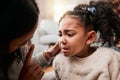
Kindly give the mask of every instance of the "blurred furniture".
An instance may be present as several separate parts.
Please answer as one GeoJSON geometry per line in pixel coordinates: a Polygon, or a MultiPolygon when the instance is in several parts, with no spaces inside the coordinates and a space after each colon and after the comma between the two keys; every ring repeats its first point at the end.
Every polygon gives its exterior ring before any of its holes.
{"type": "Polygon", "coordinates": [[[35,49],[34,53],[37,53],[48,48],[50,43],[56,43],[56,42],[58,39],[59,38],[58,34],[58,30],[59,26],[58,28],[58,23],[53,21],[54,20],[50,20],[44,19],[38,24],[38,27],[33,37],[32,41],[35,45],[35,49]]]}
{"type": "Polygon", "coordinates": [[[57,41],[59,37],[58,36],[58,23],[51,20],[45,20],[45,19],[41,21],[40,26],[40,39],[39,40],[40,44],[49,45],[51,43],[56,43],[56,41],[57,41]]]}

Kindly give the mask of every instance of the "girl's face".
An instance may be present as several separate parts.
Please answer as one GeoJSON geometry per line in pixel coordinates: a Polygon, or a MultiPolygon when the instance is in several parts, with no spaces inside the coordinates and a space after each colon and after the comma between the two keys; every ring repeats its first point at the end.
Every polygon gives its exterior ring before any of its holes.
{"type": "Polygon", "coordinates": [[[82,25],[82,21],[81,23],[77,20],[71,17],[65,17],[61,20],[59,29],[60,41],[60,46],[61,50],[64,54],[64,55],[68,57],[72,56],[76,56],[80,57],[84,56],[86,52],[89,45],[88,42],[88,32],[84,29],[86,28],[82,25]]]}
{"type": "Polygon", "coordinates": [[[89,55],[91,50],[90,49],[90,44],[93,43],[96,37],[96,32],[93,30],[87,31],[82,22],[80,24],[80,20],[74,18],[69,16],[65,17],[61,20],[59,30],[60,39],[59,41],[61,50],[64,54],[64,55],[68,57],[73,56],[82,57],[80,58],[88,56],[89,55]]]}
{"type": "Polygon", "coordinates": [[[32,38],[35,31],[37,27],[37,22],[35,26],[31,31],[31,32],[25,34],[11,41],[9,47],[9,53],[12,53],[13,52],[21,46],[24,45],[32,38]]]}

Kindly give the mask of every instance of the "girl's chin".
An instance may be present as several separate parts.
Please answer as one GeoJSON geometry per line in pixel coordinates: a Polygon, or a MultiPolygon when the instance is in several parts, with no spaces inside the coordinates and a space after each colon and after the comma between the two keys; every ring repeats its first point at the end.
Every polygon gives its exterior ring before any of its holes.
{"type": "Polygon", "coordinates": [[[67,57],[70,57],[70,53],[64,53],[63,51],[63,55],[67,57]]]}

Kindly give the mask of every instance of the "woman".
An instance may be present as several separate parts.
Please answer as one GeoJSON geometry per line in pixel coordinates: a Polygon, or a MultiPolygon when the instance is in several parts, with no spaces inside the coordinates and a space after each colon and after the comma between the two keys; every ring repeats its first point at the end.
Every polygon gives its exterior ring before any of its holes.
{"type": "MultiPolygon", "coordinates": [[[[40,80],[44,73],[42,70],[41,66],[43,67],[47,65],[47,63],[43,63],[49,61],[49,58],[55,55],[55,54],[59,49],[58,44],[57,44],[52,48],[47,51],[44,51],[44,54],[45,58],[40,59],[40,57],[39,56],[35,57],[31,62],[32,54],[34,49],[34,45],[32,43],[30,46],[27,56],[24,55],[27,55],[22,53],[24,52],[21,52],[21,46],[23,46],[29,42],[33,35],[37,27],[39,12],[39,10],[35,1],[33,0],[2,0],[0,3],[1,11],[0,24],[2,28],[1,30],[0,28],[0,39],[1,37],[0,46],[0,80],[40,80]],[[36,62],[33,62],[34,61],[36,62]]],[[[42,54],[41,56],[43,56],[42,54]]]]}

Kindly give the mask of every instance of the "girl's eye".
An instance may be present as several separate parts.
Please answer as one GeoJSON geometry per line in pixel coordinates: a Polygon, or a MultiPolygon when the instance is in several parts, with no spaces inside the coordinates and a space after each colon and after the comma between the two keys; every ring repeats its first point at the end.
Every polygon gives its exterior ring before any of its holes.
{"type": "Polygon", "coordinates": [[[59,33],[58,36],[61,37],[63,35],[59,33]]]}
{"type": "Polygon", "coordinates": [[[70,37],[71,37],[75,34],[66,34],[70,37]]]}

